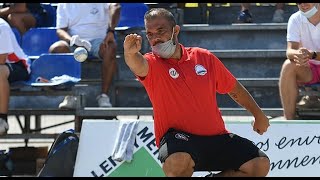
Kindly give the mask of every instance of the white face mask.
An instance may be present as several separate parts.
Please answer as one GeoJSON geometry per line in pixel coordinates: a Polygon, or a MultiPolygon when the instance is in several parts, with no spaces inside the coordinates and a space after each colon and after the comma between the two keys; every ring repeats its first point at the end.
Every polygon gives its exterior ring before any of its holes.
{"type": "Polygon", "coordinates": [[[154,46],[151,46],[152,50],[153,53],[163,58],[167,59],[171,57],[174,53],[176,48],[176,45],[174,41],[173,42],[174,29],[173,27],[173,31],[171,39],[163,43],[160,43],[154,46]]]}
{"type": "Polygon", "coordinates": [[[316,14],[318,10],[317,9],[315,6],[313,8],[306,12],[304,12],[300,10],[300,13],[307,18],[309,18],[316,14]]]}

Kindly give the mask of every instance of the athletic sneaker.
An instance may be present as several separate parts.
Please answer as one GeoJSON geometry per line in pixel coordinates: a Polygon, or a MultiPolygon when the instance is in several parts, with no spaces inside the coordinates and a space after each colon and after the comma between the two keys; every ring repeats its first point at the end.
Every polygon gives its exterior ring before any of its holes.
{"type": "Polygon", "coordinates": [[[1,118],[0,119],[0,135],[6,135],[9,128],[7,121],[1,118]]]}
{"type": "Polygon", "coordinates": [[[320,102],[318,98],[319,97],[313,96],[303,96],[301,100],[296,104],[298,105],[296,105],[298,109],[303,109],[316,108],[320,108],[320,102]]]}
{"type": "Polygon", "coordinates": [[[251,12],[250,14],[249,10],[243,10],[245,11],[241,11],[237,18],[237,21],[235,22],[240,23],[251,23],[253,22],[251,12]]]}
{"type": "Polygon", "coordinates": [[[112,107],[112,104],[110,102],[110,98],[107,96],[109,95],[107,95],[103,93],[104,94],[100,94],[97,98],[98,103],[99,107],[112,107]]]}
{"type": "Polygon", "coordinates": [[[76,101],[77,101],[76,97],[72,96],[65,96],[64,100],[59,104],[59,109],[75,109],[76,107],[76,101]]]}

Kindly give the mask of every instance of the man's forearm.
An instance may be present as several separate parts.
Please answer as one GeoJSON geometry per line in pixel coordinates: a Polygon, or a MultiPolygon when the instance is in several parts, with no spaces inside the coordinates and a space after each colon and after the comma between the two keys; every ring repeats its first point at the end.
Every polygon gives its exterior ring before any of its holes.
{"type": "Polygon", "coordinates": [[[117,5],[111,5],[110,12],[110,21],[109,28],[112,30],[116,29],[115,28],[118,24],[120,17],[121,7],[119,3],[115,4],[117,5]]]}
{"type": "Polygon", "coordinates": [[[61,41],[62,40],[63,40],[67,42],[68,43],[70,43],[71,37],[68,32],[64,29],[57,29],[57,35],[61,41]]]}
{"type": "Polygon", "coordinates": [[[143,56],[140,52],[139,52],[132,54],[124,53],[124,55],[125,61],[128,66],[133,73],[139,76],[143,77],[147,75],[147,70],[146,70],[148,66],[146,61],[143,56]]]}
{"type": "Polygon", "coordinates": [[[250,94],[242,85],[242,84],[237,81],[235,87],[229,94],[232,99],[247,110],[254,116],[256,116],[262,113],[262,111],[256,102],[250,94]]]}

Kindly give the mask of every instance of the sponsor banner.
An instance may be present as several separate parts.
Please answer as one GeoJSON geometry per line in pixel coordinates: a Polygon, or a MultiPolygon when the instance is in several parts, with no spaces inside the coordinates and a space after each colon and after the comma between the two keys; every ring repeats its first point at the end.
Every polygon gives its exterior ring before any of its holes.
{"type": "MultiPolygon", "coordinates": [[[[153,125],[153,121],[139,121],[137,134],[134,146],[134,153],[132,162],[119,162],[112,159],[111,157],[119,127],[119,120],[83,120],[74,174],[75,177],[162,177],[164,176],[158,156],[158,149],[155,144],[155,139],[153,125]]],[[[268,175],[270,177],[280,176],[284,177],[289,176],[307,176],[320,177],[320,130],[320,121],[306,120],[300,120],[298,121],[270,121],[271,125],[266,133],[261,136],[252,130],[251,122],[247,121],[227,121],[226,124],[228,130],[234,133],[251,140],[263,151],[269,156],[271,163],[270,171],[268,175]]],[[[204,176],[209,172],[195,172],[192,176],[204,176]]]]}

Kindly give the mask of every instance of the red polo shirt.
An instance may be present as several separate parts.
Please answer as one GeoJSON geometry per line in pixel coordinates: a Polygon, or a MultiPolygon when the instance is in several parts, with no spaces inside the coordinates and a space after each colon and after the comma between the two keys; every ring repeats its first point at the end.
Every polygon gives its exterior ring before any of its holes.
{"type": "Polygon", "coordinates": [[[206,49],[196,47],[186,48],[180,44],[183,52],[181,59],[178,61],[174,59],[163,59],[149,52],[143,56],[148,60],[149,68],[147,76],[143,78],[138,77],[139,81],[143,84],[147,92],[153,107],[154,115],[154,127],[156,139],[156,143],[158,147],[161,138],[169,128],[173,128],[195,134],[200,135],[215,135],[227,133],[226,128],[216,101],[216,92],[223,94],[230,92],[235,85],[236,79],[225,67],[219,59],[206,49]]]}

